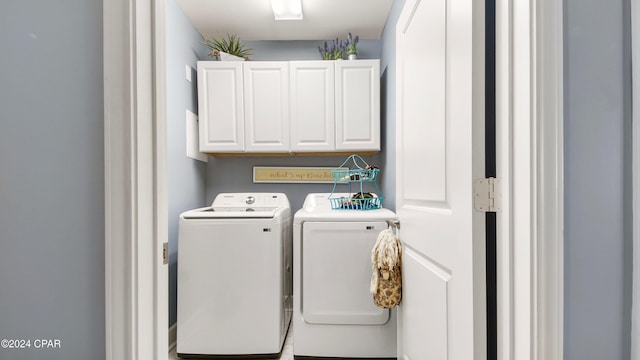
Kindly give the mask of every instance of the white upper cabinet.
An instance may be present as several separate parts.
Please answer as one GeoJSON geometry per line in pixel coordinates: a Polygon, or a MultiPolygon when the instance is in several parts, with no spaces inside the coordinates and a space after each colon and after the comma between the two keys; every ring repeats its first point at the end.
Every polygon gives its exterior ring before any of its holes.
{"type": "Polygon", "coordinates": [[[242,62],[226,62],[198,61],[198,92],[199,124],[199,136],[200,152],[244,152],[244,113],[242,73],[242,62]]]}
{"type": "Polygon", "coordinates": [[[380,90],[379,81],[380,75],[379,60],[361,60],[357,61],[335,61],[336,84],[335,89],[336,109],[335,113],[336,133],[336,151],[361,151],[380,150],[380,90]]]}
{"type": "Polygon", "coordinates": [[[255,62],[244,62],[243,66],[244,86],[245,142],[245,151],[250,152],[289,152],[289,68],[287,62],[255,62]]]}
{"type": "Polygon", "coordinates": [[[380,150],[380,71],[379,60],[337,61],[253,61],[249,62],[217,61],[198,61],[198,87],[200,151],[208,153],[282,153],[372,152],[380,150]]]}
{"type": "Polygon", "coordinates": [[[291,119],[291,151],[308,152],[335,151],[334,90],[335,81],[334,68],[334,61],[291,61],[290,66],[290,81],[291,95],[290,99],[291,119]]]}

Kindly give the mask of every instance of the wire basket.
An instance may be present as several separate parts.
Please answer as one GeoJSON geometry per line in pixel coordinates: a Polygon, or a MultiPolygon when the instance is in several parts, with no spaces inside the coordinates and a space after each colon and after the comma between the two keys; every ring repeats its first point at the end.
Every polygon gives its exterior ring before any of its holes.
{"type": "Polygon", "coordinates": [[[340,183],[344,183],[352,181],[358,181],[371,182],[375,180],[380,170],[376,168],[374,169],[336,169],[332,170],[334,182],[340,183]]]}
{"type": "Polygon", "coordinates": [[[384,197],[380,191],[377,184],[377,180],[379,173],[379,169],[366,163],[359,155],[350,155],[340,166],[332,170],[334,182],[333,189],[329,197],[330,205],[333,210],[366,210],[381,209],[384,197]],[[337,184],[349,184],[349,196],[344,196],[344,193],[334,195],[337,184]],[[374,194],[364,191],[363,183],[371,183],[375,189],[374,194]],[[352,193],[352,185],[357,186],[359,191],[352,193]],[[352,162],[349,168],[344,167],[350,161],[352,162]]]}
{"type": "Polygon", "coordinates": [[[382,202],[385,196],[376,196],[371,198],[338,197],[331,197],[329,198],[332,209],[337,210],[367,210],[380,209],[382,206],[382,202]]]}

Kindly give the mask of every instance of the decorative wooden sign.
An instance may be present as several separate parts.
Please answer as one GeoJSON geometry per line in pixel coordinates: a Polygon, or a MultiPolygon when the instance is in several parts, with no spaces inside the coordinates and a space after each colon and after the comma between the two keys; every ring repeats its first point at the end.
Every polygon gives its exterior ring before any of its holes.
{"type": "Polygon", "coordinates": [[[334,168],[328,167],[263,167],[255,166],[253,169],[253,182],[256,183],[333,183],[334,181],[332,174],[334,168]]]}

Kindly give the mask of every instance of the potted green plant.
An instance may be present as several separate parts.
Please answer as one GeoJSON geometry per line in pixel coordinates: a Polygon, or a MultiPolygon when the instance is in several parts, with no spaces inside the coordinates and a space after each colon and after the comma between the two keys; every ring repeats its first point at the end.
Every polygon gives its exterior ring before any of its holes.
{"type": "Polygon", "coordinates": [[[348,37],[346,41],[346,51],[348,55],[348,60],[353,60],[357,59],[358,50],[357,49],[357,45],[359,41],[359,36],[356,36],[354,39],[349,31],[348,36],[348,37]]]}
{"type": "Polygon", "coordinates": [[[232,60],[239,61],[249,60],[249,55],[251,55],[253,49],[247,47],[239,38],[236,34],[227,34],[226,36],[220,35],[217,37],[205,38],[200,42],[211,50],[210,56],[220,60],[232,60]]]}

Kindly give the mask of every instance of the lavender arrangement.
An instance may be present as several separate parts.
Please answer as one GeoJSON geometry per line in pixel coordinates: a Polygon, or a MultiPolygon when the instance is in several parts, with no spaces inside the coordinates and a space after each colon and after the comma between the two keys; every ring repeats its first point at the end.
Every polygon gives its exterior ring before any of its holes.
{"type": "Polygon", "coordinates": [[[347,54],[352,55],[357,55],[358,51],[357,50],[357,45],[359,41],[359,36],[356,36],[354,39],[349,31],[348,36],[348,37],[346,41],[346,50],[347,54]]]}
{"type": "Polygon", "coordinates": [[[345,58],[344,57],[344,56],[346,49],[346,42],[338,39],[337,37],[334,41],[333,46],[333,58],[336,60],[345,58]]]}
{"type": "Polygon", "coordinates": [[[324,48],[319,46],[318,45],[318,49],[321,55],[323,60],[332,60],[333,58],[333,51],[327,41],[325,41],[324,44],[324,48]]]}
{"type": "Polygon", "coordinates": [[[349,37],[345,40],[341,40],[338,38],[329,42],[325,41],[324,43],[324,47],[318,45],[318,50],[321,55],[323,60],[334,60],[343,59],[347,54],[352,55],[357,54],[357,44],[359,40],[359,36],[353,37],[351,33],[349,33],[349,37]]]}

